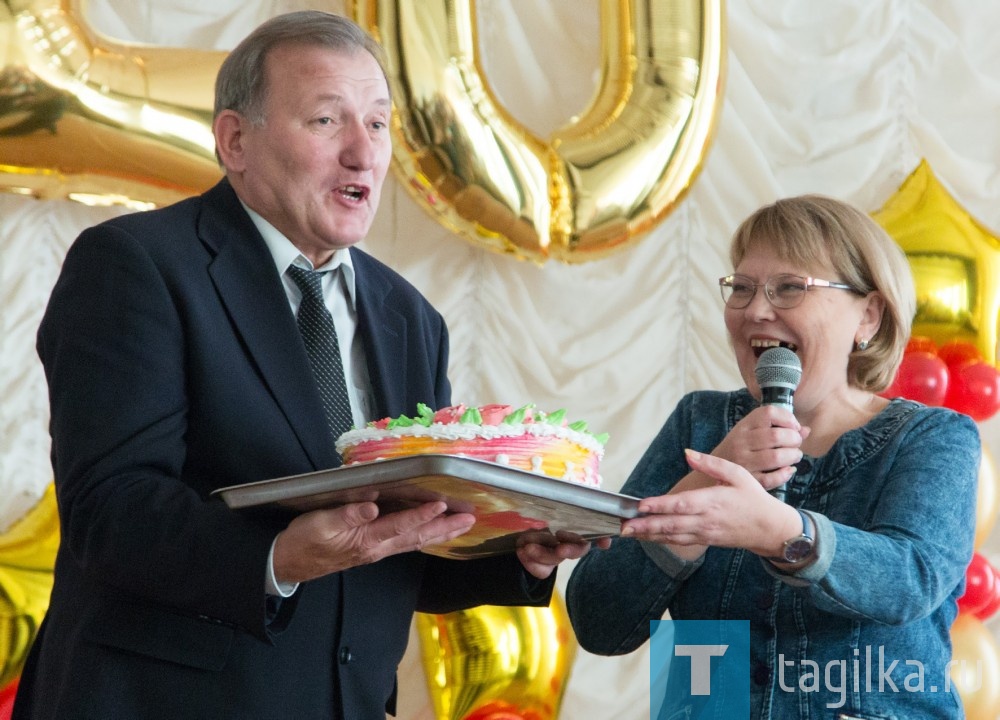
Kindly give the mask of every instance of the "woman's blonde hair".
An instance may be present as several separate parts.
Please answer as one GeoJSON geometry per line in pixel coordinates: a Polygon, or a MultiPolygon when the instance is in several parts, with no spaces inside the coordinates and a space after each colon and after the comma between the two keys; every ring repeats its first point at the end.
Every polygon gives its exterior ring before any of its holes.
{"type": "Polygon", "coordinates": [[[752,248],[768,248],[781,259],[809,269],[830,264],[839,277],[826,279],[843,281],[865,294],[876,292],[884,299],[885,305],[879,329],[864,350],[855,348],[850,354],[847,373],[850,385],[873,392],[880,392],[889,386],[894,378],[909,339],[916,306],[915,289],[908,260],[899,245],[867,214],[843,202],[820,195],[804,195],[780,200],[759,209],[746,219],[735,232],[730,249],[730,258],[735,269],[752,248]]]}

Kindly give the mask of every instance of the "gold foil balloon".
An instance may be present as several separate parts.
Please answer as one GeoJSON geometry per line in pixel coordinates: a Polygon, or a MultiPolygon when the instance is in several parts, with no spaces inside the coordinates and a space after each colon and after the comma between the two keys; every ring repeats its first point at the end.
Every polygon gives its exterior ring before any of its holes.
{"type": "MultiPolygon", "coordinates": [[[[702,166],[720,108],[724,69],[724,0],[601,0],[602,30],[601,78],[595,98],[583,115],[545,141],[524,128],[497,101],[478,68],[473,0],[353,0],[353,12],[386,46],[396,104],[394,126],[396,169],[420,203],[445,225],[482,246],[541,262],[550,257],[575,262],[601,257],[630,244],[664,218],[682,198],[702,166]]],[[[83,0],[4,0],[0,5],[0,190],[45,198],[66,197],[95,204],[122,204],[137,208],[164,204],[204,190],[219,178],[210,126],[213,80],[225,53],[114,43],[87,26],[80,11],[83,0]]]]}
{"type": "Polygon", "coordinates": [[[38,504],[4,533],[0,534],[0,688],[19,675],[28,650],[47,608],[52,587],[55,556],[59,541],[59,528],[54,489],[51,484],[38,504]]]}
{"type": "Polygon", "coordinates": [[[562,599],[555,593],[549,608],[487,606],[441,615],[417,614],[416,627],[421,643],[423,664],[437,720],[454,720],[522,717],[528,720],[554,720],[557,716],[576,649],[576,643],[562,599]]]}
{"type": "Polygon", "coordinates": [[[479,245],[540,263],[551,257],[574,263],[602,257],[628,245],[664,218],[687,192],[704,160],[721,104],[725,57],[723,0],[601,0],[601,74],[597,94],[582,115],[544,141],[523,126],[498,102],[478,64],[474,0],[353,0],[353,13],[385,46],[396,109],[394,120],[394,166],[421,205],[448,227],[479,245]]]}
{"type": "Polygon", "coordinates": [[[912,334],[932,337],[940,346],[949,341],[962,341],[974,344],[988,363],[997,364],[997,322],[1000,309],[1000,238],[977,222],[951,196],[935,177],[926,161],[922,161],[898,190],[873,216],[906,252],[916,284],[918,306],[912,334]]]}
{"type": "Polygon", "coordinates": [[[967,720],[995,720],[1000,712],[1000,649],[989,630],[980,620],[967,612],[958,615],[951,629],[953,648],[953,657],[950,669],[950,678],[961,697],[967,720]]]}
{"type": "Polygon", "coordinates": [[[995,465],[992,456],[987,447],[983,445],[978,481],[974,546],[978,550],[992,532],[1000,512],[1000,487],[995,465]]]}
{"type": "Polygon", "coordinates": [[[0,165],[0,189],[41,198],[69,198],[93,204],[122,204],[136,208],[167,203],[206,189],[222,175],[215,158],[211,124],[214,78],[225,53],[118,44],[98,35],[82,21],[81,0],[1,0],[0,5],[0,165]]]}

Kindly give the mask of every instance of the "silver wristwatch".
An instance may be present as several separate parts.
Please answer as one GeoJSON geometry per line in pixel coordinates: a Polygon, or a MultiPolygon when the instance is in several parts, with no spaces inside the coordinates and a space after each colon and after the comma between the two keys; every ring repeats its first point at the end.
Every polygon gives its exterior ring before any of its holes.
{"type": "Polygon", "coordinates": [[[797,509],[803,524],[802,533],[784,542],[782,553],[780,557],[770,558],[776,561],[791,564],[798,564],[808,559],[814,550],[815,538],[812,523],[807,515],[802,510],[797,509]]]}

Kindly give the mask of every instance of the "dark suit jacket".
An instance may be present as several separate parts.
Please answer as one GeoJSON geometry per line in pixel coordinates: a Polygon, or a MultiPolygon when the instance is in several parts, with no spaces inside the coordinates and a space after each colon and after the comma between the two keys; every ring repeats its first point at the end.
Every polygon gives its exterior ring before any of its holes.
{"type": "MultiPolygon", "coordinates": [[[[235,513],[209,494],[219,487],[333,467],[339,463],[297,327],[271,256],[227,181],[202,195],[163,209],[116,218],[83,232],[69,252],[40,328],[37,344],[49,384],[54,465],[62,532],[50,608],[24,669],[14,716],[18,718],[310,719],[384,720],[385,709],[393,710],[396,668],[404,651],[413,610],[444,612],[481,604],[546,604],[553,584],[533,582],[512,556],[476,561],[451,561],[414,552],[305,583],[290,600],[266,601],[264,576],[271,540],[290,518],[273,512],[235,513]]],[[[379,416],[414,413],[418,402],[439,407],[450,403],[447,332],[442,318],[414,288],[391,269],[355,249],[359,321],[379,416]]]]}

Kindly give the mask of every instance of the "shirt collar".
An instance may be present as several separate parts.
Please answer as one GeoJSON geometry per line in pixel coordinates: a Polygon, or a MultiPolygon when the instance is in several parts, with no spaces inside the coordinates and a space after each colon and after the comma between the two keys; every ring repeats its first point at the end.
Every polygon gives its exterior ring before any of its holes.
{"type": "Polygon", "coordinates": [[[279,276],[283,276],[289,266],[295,264],[307,269],[313,269],[325,271],[340,267],[347,288],[348,298],[352,308],[356,310],[356,276],[350,251],[346,247],[336,250],[330,260],[321,267],[313,268],[311,262],[279,231],[260,215],[250,208],[241,199],[241,203],[262,236],[274,260],[279,276]]]}

